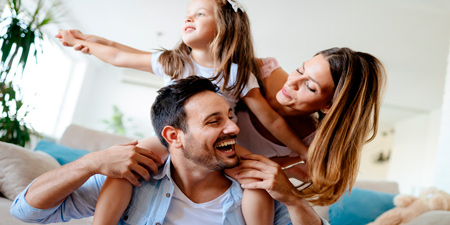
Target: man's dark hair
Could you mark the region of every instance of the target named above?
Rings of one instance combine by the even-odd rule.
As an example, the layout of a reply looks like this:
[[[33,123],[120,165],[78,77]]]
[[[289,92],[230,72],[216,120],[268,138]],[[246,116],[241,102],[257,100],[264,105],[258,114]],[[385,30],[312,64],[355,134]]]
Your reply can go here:
[[[160,141],[168,149],[168,144],[164,138],[163,138],[161,133],[165,126],[171,126],[184,132],[187,132],[186,119],[186,113],[184,107],[185,102],[194,95],[206,91],[218,92],[218,87],[215,85],[208,79],[196,76],[190,76],[187,78],[176,80],[170,85],[160,89],[151,109],[151,118],[154,130]]]

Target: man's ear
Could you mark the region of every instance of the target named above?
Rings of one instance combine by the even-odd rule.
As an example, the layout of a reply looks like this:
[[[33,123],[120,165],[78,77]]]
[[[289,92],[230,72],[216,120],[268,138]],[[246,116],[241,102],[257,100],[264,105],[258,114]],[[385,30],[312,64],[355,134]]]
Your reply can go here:
[[[179,148],[181,145],[182,147],[181,136],[182,131],[171,126],[167,126],[163,128],[162,132],[161,132],[164,139],[168,142],[169,146],[171,146],[175,148]]]

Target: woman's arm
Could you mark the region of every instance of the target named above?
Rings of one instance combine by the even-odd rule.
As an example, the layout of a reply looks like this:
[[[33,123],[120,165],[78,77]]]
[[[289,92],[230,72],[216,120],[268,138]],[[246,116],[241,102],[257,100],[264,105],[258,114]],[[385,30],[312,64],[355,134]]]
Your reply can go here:
[[[306,161],[307,154],[308,148],[300,139],[295,133],[285,120],[274,110],[272,108],[265,99],[258,88],[254,88],[247,93],[243,100],[248,107],[257,118],[270,133],[276,138],[284,144],[293,151],[299,154],[302,159]]]
[[[108,41],[100,38],[96,39],[96,42],[92,42],[82,39],[78,39],[70,34],[70,32],[66,30],[60,30],[59,33],[61,37],[60,39],[62,43],[68,46],[82,45],[89,49],[89,53],[95,56],[101,60],[105,62],[115,66],[135,69],[149,72],[153,72],[151,62],[152,53],[138,50],[113,42]]]
[[[251,183],[243,184],[243,188],[252,189],[264,189],[276,200],[286,205],[293,225],[307,225],[322,224],[322,220],[312,208],[307,201],[298,196],[296,188],[292,184],[287,177],[284,172],[278,164],[265,157],[260,155],[251,154],[241,156],[242,161],[239,167],[241,168],[243,172],[237,174],[237,178],[248,178],[259,179],[260,181]]]

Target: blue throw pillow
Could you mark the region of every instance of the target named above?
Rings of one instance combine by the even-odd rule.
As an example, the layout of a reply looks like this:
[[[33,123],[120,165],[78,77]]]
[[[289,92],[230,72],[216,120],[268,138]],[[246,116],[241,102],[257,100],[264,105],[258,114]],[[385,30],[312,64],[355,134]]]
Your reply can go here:
[[[73,161],[90,152],[91,151],[85,150],[72,148],[62,145],[49,141],[45,140],[41,140],[37,145],[35,148],[35,151],[39,150],[44,152],[52,156],[53,157],[62,165],[69,163]]]
[[[359,225],[364,225],[375,220],[379,216],[386,211],[390,209],[394,208],[393,199],[395,196],[395,194],[368,190],[359,188],[353,188],[351,194],[346,193],[339,201],[330,206],[329,213],[330,223],[333,224],[346,225],[344,224]]]

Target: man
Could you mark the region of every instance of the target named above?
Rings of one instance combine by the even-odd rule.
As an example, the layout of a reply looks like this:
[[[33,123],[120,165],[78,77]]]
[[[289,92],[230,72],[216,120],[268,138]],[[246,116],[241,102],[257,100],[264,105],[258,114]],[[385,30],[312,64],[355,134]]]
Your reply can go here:
[[[155,224],[170,223],[176,220],[177,224],[245,224],[241,211],[240,200],[243,194],[240,184],[224,175],[222,170],[238,166],[239,160],[235,153],[235,139],[240,130],[231,119],[231,109],[223,98],[216,93],[217,89],[209,80],[193,76],[186,79],[177,81],[172,85],[162,88],[152,108],[152,122],[159,139],[169,150],[170,156],[158,174],[134,189],[130,204],[121,219],[122,223],[137,224]],[[41,223],[67,221],[71,219],[92,216],[101,187],[105,179],[103,175],[95,175],[90,179],[93,163],[87,160],[63,167],[37,178],[27,189],[18,196],[11,207],[11,214],[24,221]],[[304,201],[292,201],[293,197],[277,192],[277,188],[272,188],[271,194],[295,204],[288,204],[289,212],[295,212],[294,224],[309,224],[320,223],[320,219]],[[275,224],[290,224],[290,218],[286,207],[276,201]],[[215,203],[200,210],[186,205],[186,201],[195,204],[213,202]],[[67,182],[54,181],[58,175],[68,176]],[[187,210],[188,215],[180,218],[179,209]],[[147,156],[159,161],[156,156]],[[44,182],[51,182],[50,186]]]

